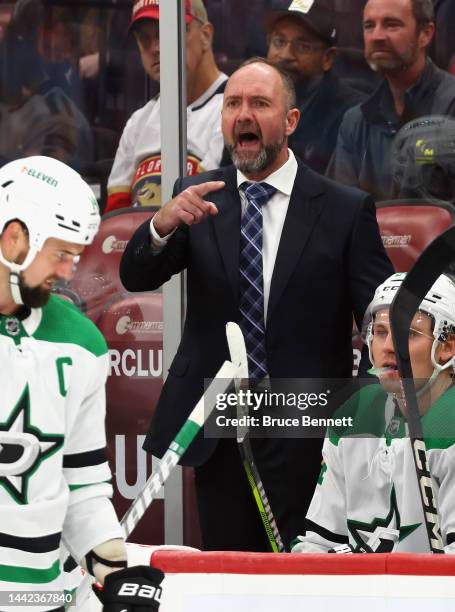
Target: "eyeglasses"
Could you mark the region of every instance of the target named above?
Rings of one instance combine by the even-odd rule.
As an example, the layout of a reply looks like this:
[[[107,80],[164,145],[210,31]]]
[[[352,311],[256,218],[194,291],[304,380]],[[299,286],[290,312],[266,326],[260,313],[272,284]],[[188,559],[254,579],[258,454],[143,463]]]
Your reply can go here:
[[[273,47],[276,49],[283,49],[289,45],[294,53],[298,55],[306,55],[314,53],[323,50],[327,48],[325,45],[316,43],[310,43],[306,41],[299,39],[295,39],[289,40],[285,37],[276,35],[277,36],[270,36],[268,39],[269,46]]]

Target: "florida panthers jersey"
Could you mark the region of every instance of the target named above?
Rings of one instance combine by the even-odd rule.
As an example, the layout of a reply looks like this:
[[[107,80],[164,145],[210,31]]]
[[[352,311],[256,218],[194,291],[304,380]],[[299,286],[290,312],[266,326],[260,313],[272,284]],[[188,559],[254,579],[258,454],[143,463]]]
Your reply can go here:
[[[36,593],[61,591],[62,581],[59,555],[61,541],[78,561],[95,546],[112,538],[122,537],[121,529],[109,498],[112,494],[111,475],[105,453],[105,382],[107,374],[107,348],[103,338],[94,325],[71,305],[54,295],[45,307],[24,314],[24,318],[0,315],[0,606],[0,610],[30,610],[17,599],[11,608],[7,605],[10,594],[25,591]],[[57,609],[62,603],[51,602],[32,608],[37,611]]]
[[[323,444],[323,464],[316,489],[306,517],[306,534],[293,542],[292,552],[323,552],[343,544],[349,544],[358,552],[377,550],[377,545],[388,540],[395,543],[394,550],[401,552],[430,552],[418,487],[410,439],[406,434],[407,426],[402,416],[393,412],[387,417],[390,400],[379,385],[371,385],[358,392],[340,411],[340,415],[353,417],[353,427],[347,432],[331,430]],[[455,541],[455,506],[454,502],[455,480],[455,387],[450,387],[421,419],[434,484],[443,540],[447,552],[451,552]]]
[[[160,124],[160,96],[158,95],[133,114],[128,121],[123,132],[108,181],[108,198],[106,211],[133,205],[140,206],[161,205],[161,147]],[[224,146],[221,128],[221,113],[223,93],[227,79],[226,74],[221,74],[205,92],[187,108],[187,175],[192,175],[216,168],[220,165]]]

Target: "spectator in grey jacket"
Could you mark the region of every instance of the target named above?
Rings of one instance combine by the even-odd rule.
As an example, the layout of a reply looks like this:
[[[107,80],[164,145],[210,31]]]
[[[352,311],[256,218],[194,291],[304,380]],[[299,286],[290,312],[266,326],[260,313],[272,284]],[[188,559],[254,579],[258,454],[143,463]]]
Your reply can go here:
[[[327,172],[329,176],[349,185],[357,186],[369,192],[379,201],[401,196],[399,185],[394,187],[392,176],[392,146],[396,133],[408,121],[426,115],[455,115],[455,78],[435,66],[427,56],[427,49],[433,37],[435,26],[432,0],[369,0],[364,8],[363,24],[366,59],[372,68],[384,76],[384,80],[375,92],[363,103],[347,111],[340,127],[336,147]]]

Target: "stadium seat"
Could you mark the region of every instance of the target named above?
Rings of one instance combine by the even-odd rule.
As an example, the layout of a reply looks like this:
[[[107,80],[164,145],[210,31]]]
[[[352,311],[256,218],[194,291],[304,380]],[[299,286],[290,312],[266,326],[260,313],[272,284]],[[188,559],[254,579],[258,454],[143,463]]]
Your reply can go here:
[[[119,263],[128,241],[138,226],[151,217],[156,211],[157,207],[142,207],[140,208],[127,208],[114,211],[103,216],[99,232],[93,244],[86,248],[77,267],[74,278],[66,289],[74,298],[83,311],[96,323],[101,315],[107,302],[112,300],[115,296],[125,292],[119,277]]]
[[[377,218],[383,243],[394,267],[397,272],[408,272],[420,254],[431,241],[454,223],[455,219],[455,211],[453,207],[443,202],[439,203],[413,199],[403,199],[377,202]]]

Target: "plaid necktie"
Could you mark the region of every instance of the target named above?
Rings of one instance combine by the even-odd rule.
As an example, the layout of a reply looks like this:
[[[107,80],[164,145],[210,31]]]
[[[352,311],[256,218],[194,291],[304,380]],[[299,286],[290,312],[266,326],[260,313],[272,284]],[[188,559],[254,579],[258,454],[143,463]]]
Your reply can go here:
[[[262,247],[263,229],[262,208],[277,190],[266,183],[254,183],[244,182],[240,187],[245,193],[248,203],[246,210],[242,218],[240,244],[240,319],[239,324],[244,335],[247,352],[249,373],[250,378],[257,380],[263,379],[267,374],[265,338]]]

